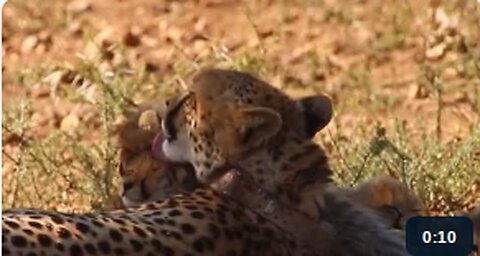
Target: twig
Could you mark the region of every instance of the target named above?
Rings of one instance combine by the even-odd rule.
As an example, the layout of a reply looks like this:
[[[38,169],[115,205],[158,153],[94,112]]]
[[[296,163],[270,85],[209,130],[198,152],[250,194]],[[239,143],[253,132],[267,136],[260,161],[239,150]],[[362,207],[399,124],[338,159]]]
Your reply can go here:
[[[333,138],[333,136],[329,128],[327,126],[327,133],[331,140],[333,145],[339,156],[339,157],[347,169],[348,170],[353,171],[353,169],[348,163],[346,159],[343,155],[338,145]],[[345,181],[344,178],[343,181]]]
[[[244,9],[244,13],[249,23],[252,27],[259,43],[259,47],[262,55],[265,56],[266,52],[266,49],[261,38],[259,30],[257,25],[254,23],[252,17],[251,19],[250,11],[247,5],[243,0],[242,2],[241,2]]]

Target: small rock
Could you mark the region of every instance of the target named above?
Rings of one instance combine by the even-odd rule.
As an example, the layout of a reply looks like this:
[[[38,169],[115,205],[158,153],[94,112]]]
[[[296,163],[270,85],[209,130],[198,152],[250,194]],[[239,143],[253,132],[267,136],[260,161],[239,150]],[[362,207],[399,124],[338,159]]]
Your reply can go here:
[[[20,52],[24,54],[28,54],[29,53],[38,45],[39,41],[38,37],[35,35],[31,35],[27,37],[23,40],[23,41],[20,48]]]
[[[170,42],[171,41],[175,42],[181,40],[182,37],[184,33],[183,32],[181,29],[174,27],[170,27],[166,32],[167,38]]]
[[[38,33],[38,36],[39,40],[45,43],[51,43],[52,39],[51,33],[48,31],[45,30]]]
[[[199,53],[200,53],[205,50],[208,50],[209,44],[207,41],[199,40],[197,40],[193,42],[193,47],[194,52]]]
[[[80,121],[78,116],[72,113],[70,113],[62,119],[60,126],[60,128],[62,131],[70,133],[77,128],[80,122]]]
[[[205,31],[207,24],[207,23],[206,19],[202,18],[200,18],[195,22],[194,26],[194,30],[197,32],[201,32]]]
[[[67,27],[67,30],[71,35],[78,36],[82,35],[83,31],[81,24],[79,21],[74,21],[70,23],[69,23]]]
[[[159,43],[157,38],[150,36],[144,36],[146,35],[142,36],[142,40],[141,40],[143,44],[144,45],[148,47],[155,48],[153,47],[158,47]]]
[[[445,81],[449,81],[454,79],[458,77],[458,73],[456,69],[452,67],[447,67],[443,72],[443,78]]]
[[[91,2],[88,0],[78,0],[70,2],[67,6],[67,11],[68,11],[73,14],[80,14],[78,13],[84,12],[88,10],[91,10]]]
[[[447,44],[443,43],[441,43],[437,45],[430,48],[426,50],[425,55],[428,60],[437,60],[444,56],[447,46]]]
[[[58,86],[60,83],[65,71],[61,70],[58,70],[51,73],[42,79],[42,83],[43,82],[50,85],[51,86]]]

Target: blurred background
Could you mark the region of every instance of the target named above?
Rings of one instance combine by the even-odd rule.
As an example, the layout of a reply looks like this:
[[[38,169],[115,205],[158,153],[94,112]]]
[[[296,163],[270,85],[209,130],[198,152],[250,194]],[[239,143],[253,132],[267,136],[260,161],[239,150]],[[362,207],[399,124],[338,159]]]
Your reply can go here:
[[[137,102],[147,99],[163,98],[182,90],[196,71],[207,66],[231,68],[252,72],[294,97],[323,93],[329,95],[334,102],[335,116],[331,123],[314,138],[329,154],[337,182],[342,186],[353,186],[377,174],[388,174],[401,180],[418,195],[430,214],[451,214],[460,210],[470,210],[480,197],[480,3],[474,0],[396,0],[392,1],[336,0],[199,0],[195,1],[123,0],[48,0],[9,0],[3,9],[2,48],[3,67],[2,158],[2,207],[35,207],[77,212],[101,208],[117,194],[116,145],[112,135],[115,123],[130,100]]]

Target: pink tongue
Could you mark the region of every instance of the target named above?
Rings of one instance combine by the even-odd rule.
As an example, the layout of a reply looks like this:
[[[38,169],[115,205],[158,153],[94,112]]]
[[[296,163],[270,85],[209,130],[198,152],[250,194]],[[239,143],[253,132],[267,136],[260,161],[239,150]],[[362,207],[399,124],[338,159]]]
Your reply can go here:
[[[159,132],[158,132],[153,140],[152,147],[151,152],[152,150],[153,157],[159,161],[168,161],[168,158],[164,155],[162,147],[163,143],[165,139],[162,131],[161,131]]]

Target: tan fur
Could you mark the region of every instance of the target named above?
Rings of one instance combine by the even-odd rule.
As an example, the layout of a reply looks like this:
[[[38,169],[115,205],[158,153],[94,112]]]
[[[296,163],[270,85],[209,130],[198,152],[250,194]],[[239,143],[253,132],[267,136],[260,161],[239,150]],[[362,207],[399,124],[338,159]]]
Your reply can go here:
[[[158,192],[159,198],[154,198],[155,192],[166,188],[162,184],[163,174],[166,170],[164,165],[151,157],[151,148],[154,135],[162,129],[159,124],[165,113],[165,109],[168,103],[160,100],[158,103],[150,102],[144,102],[128,110],[122,121],[117,124],[117,129],[116,136],[120,150],[119,161],[123,166],[119,170],[122,184],[129,183],[133,183],[137,187],[142,179],[146,178],[149,182],[148,190],[153,197],[143,202],[158,200],[163,198],[162,194]],[[326,118],[320,108],[323,107],[332,108],[326,104],[327,98],[322,98],[315,100],[317,98],[307,97],[296,100],[296,107],[304,113],[298,116],[298,122],[305,123],[309,128],[307,134],[312,136],[322,127],[326,124]],[[211,184],[213,188],[224,193],[239,194],[238,183],[235,178],[238,174],[232,170],[217,181]],[[105,210],[121,209],[132,205],[125,205],[122,201],[122,197],[123,191],[121,190],[117,197],[112,198],[105,208]],[[220,144],[227,145],[233,137],[239,137],[237,133],[228,135],[226,131],[216,134],[221,134]],[[140,199],[138,192],[124,194],[126,200]],[[222,121],[229,120],[230,124],[234,122],[233,120],[246,117],[239,116],[229,119],[223,119]],[[212,126],[222,129],[222,125],[217,124],[214,119]],[[276,123],[266,118],[265,123],[271,125]],[[235,149],[235,144],[227,147]],[[183,173],[181,169],[172,171]],[[248,123],[245,119],[240,123]],[[271,128],[277,129],[276,124]],[[233,129],[233,133],[240,129]],[[185,168],[185,166],[179,167],[174,168]],[[277,116],[273,117],[279,121]],[[176,101],[173,98],[171,102]],[[273,135],[276,131],[271,132]]]
[[[157,255],[220,255],[313,256],[299,250],[289,234],[267,222],[259,215],[212,191],[199,189],[187,195],[176,195],[165,200],[150,203],[134,209],[82,214],[72,214],[34,209],[11,209],[2,211],[2,254],[9,255],[124,255],[136,256]]]
[[[161,119],[164,114],[164,102],[157,105],[148,102],[141,104],[135,108],[127,115],[125,120],[117,125],[117,139],[119,146],[119,173],[123,183],[119,192],[118,197],[113,199],[106,209],[119,209],[136,206],[149,201],[160,200],[172,195],[184,192],[191,192],[195,189],[200,187],[195,177],[192,177],[193,171],[192,167],[188,165],[177,165],[173,166],[154,158],[151,151],[152,142],[156,133],[160,131],[161,125],[160,126]]]
[[[423,215],[422,207],[419,200],[406,186],[398,180],[388,175],[379,175],[354,188],[345,191],[350,198],[364,206],[375,211],[387,225],[393,228],[404,229],[408,218],[419,215]]]
[[[194,165],[197,176],[201,182],[210,183],[229,167],[233,167],[239,171],[242,179],[251,180],[244,182],[242,193],[237,199],[252,208],[262,212],[273,221],[296,235],[302,243],[326,255],[336,254],[345,255],[407,255],[404,245],[399,236],[390,232],[379,219],[345,197],[337,196],[335,190],[327,190],[331,182],[331,173],[326,156],[319,146],[305,138],[308,130],[304,122],[298,121],[299,112],[292,99],[260,80],[245,73],[221,70],[207,70],[195,77],[191,92],[180,102],[168,110],[162,126],[169,127],[165,132],[173,139],[165,141],[163,147],[166,156],[175,161],[188,161]],[[256,147],[241,137],[230,137],[237,134],[236,128],[247,125],[240,118],[230,119],[239,113],[259,107],[268,108],[276,112],[282,117],[282,127],[272,138],[270,134],[259,138],[260,146]],[[344,248],[329,247],[330,243],[324,244],[320,237],[334,236]],[[223,131],[231,139],[225,141],[217,139]],[[310,235],[314,233],[321,234],[318,241]],[[263,134],[263,127],[259,127],[258,133]],[[329,225],[333,231],[323,229]],[[331,116],[330,112],[319,116]],[[213,119],[216,126],[211,127]],[[328,108],[320,110],[332,111]]]

